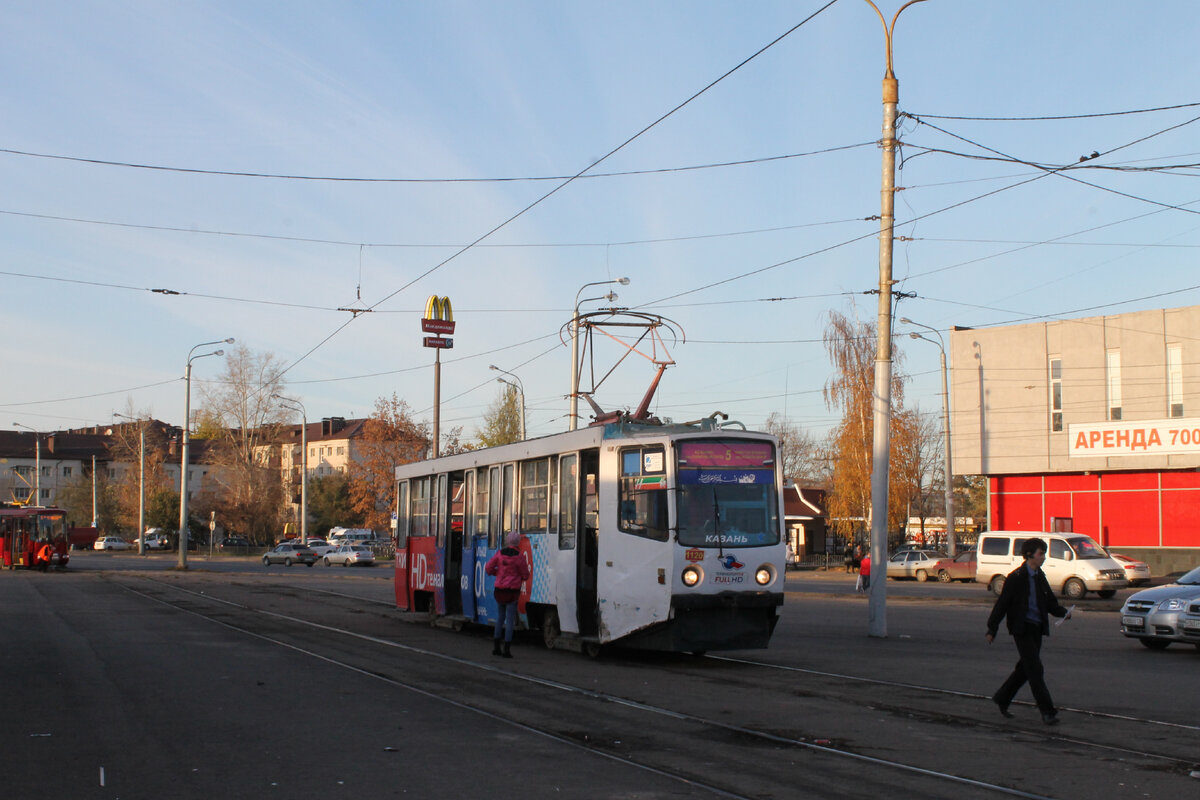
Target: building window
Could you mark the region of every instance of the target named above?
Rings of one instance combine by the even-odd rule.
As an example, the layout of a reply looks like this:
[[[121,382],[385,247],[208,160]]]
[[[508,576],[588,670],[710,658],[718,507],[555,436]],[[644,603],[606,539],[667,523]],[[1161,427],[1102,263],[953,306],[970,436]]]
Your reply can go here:
[[[1168,399],[1168,412],[1170,418],[1180,418],[1184,417],[1183,395],[1182,347],[1178,344],[1173,344],[1167,346]]]
[[[1052,431],[1059,432],[1063,430],[1062,368],[1060,358],[1051,358],[1049,364],[1050,410],[1050,425]]]
[[[46,501],[50,500],[51,492],[49,489],[41,489],[41,500]]]
[[[1120,350],[1113,349],[1106,352],[1106,365],[1107,407],[1107,420],[1122,420],[1121,369]]]
[[[336,451],[338,456],[344,455],[344,450],[345,450],[344,446],[338,446]]]
[[[50,477],[51,472],[51,468],[48,466],[42,466],[40,469],[40,475],[43,477]]]
[[[64,478],[68,478],[72,476],[73,472],[73,468],[69,466],[64,466],[62,469],[62,473]]]
[[[316,455],[316,448],[309,448],[309,456],[311,457],[315,457]]]

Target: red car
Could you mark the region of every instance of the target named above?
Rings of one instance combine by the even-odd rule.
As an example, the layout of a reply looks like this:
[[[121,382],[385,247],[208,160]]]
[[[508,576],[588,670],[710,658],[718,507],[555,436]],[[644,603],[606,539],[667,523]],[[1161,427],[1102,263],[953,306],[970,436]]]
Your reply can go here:
[[[932,572],[937,576],[939,581],[945,583],[956,581],[972,582],[976,580],[977,559],[975,550],[971,549],[957,554],[955,557],[942,559],[933,565]]]

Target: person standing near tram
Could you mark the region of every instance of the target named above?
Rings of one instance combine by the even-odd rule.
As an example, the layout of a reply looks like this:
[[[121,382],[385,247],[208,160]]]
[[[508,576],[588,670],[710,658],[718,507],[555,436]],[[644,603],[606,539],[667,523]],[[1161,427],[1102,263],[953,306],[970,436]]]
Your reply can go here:
[[[496,578],[494,585],[494,594],[497,604],[497,614],[493,636],[494,644],[492,654],[511,659],[511,644],[517,613],[517,607],[522,583],[530,578],[529,567],[519,550],[520,534],[514,531],[507,534],[504,541],[505,546],[490,558],[485,566],[485,573]],[[503,649],[501,649],[501,638],[503,634]]]

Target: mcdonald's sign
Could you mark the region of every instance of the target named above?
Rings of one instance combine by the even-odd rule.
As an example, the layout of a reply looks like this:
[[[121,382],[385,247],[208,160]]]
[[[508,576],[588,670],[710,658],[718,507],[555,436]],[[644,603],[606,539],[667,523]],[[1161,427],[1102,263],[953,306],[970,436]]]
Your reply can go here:
[[[431,295],[427,301],[424,316],[421,322],[422,331],[427,333],[442,334],[452,334],[455,330],[455,326],[450,298],[446,296]]]

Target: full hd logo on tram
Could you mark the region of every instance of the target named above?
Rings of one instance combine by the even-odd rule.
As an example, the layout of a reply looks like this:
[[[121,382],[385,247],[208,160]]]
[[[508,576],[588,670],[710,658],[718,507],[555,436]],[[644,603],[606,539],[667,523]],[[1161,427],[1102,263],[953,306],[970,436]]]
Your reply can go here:
[[[720,573],[714,576],[713,580],[714,584],[731,584],[742,583],[745,576],[737,572],[731,573]],[[740,570],[746,565],[739,561],[734,554],[730,553],[725,555],[719,559],[720,565],[727,570]]]

